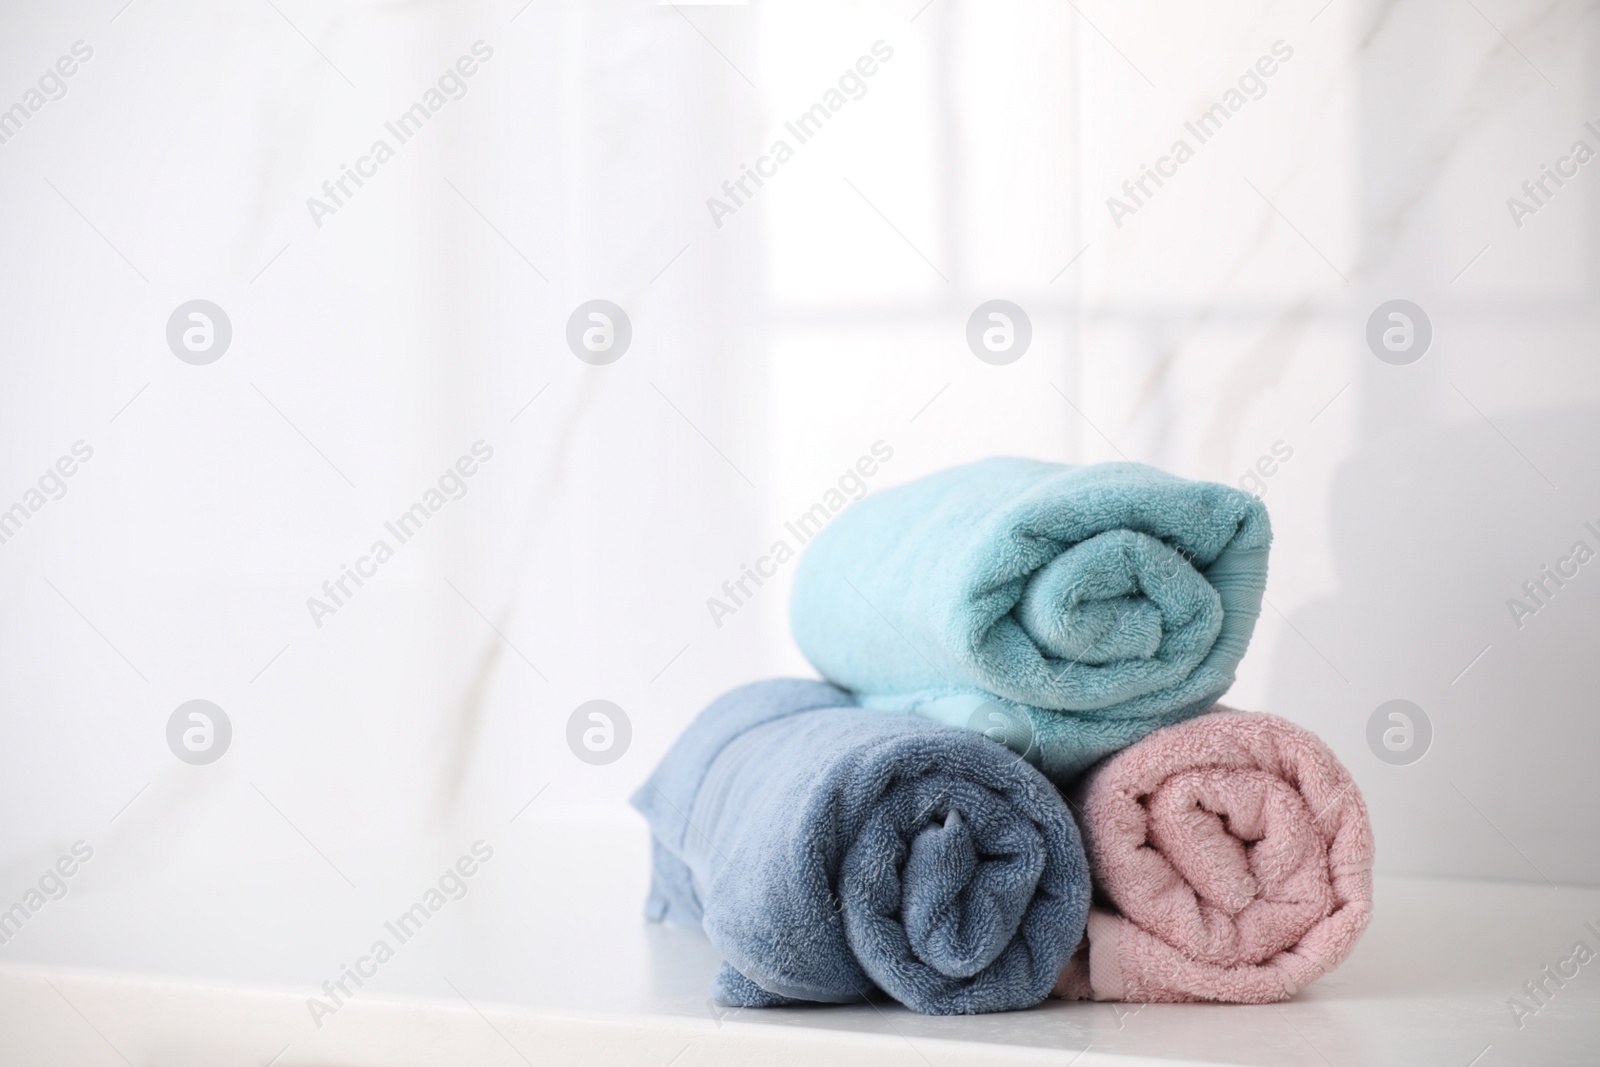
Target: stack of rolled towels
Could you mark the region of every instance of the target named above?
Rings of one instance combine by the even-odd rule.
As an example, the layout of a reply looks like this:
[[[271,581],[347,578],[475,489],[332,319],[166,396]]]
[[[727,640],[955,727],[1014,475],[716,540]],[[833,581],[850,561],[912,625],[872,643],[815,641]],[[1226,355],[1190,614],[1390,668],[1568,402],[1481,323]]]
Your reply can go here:
[[[1344,960],[1371,917],[1373,841],[1364,803],[1349,773],[1320,739],[1288,720],[1222,707],[1262,605],[1271,535],[1266,509],[1254,495],[1128,463],[1076,467],[996,457],[864,497],[809,543],[796,572],[790,613],[796,642],[826,681],[776,680],[747,685],[717,699],[694,720],[632,800],[653,831],[648,917],[700,928],[725,959],[710,992],[721,1004],[752,1007],[855,1002],[885,994],[925,1014],[969,1014],[1029,1008],[1051,995],[1066,999],[1264,1003],[1283,1000]]]

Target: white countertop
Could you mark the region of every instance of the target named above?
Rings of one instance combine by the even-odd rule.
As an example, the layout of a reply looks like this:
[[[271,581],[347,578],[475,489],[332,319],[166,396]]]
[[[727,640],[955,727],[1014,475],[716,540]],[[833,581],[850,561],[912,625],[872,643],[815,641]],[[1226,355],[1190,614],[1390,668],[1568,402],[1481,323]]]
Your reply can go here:
[[[730,1012],[709,1003],[706,990],[719,958],[700,935],[642,920],[647,838],[639,825],[541,823],[526,819],[487,832],[360,857],[319,858],[306,843],[284,843],[281,862],[253,869],[233,860],[221,837],[207,864],[186,866],[104,847],[0,951],[0,1064],[168,1066],[211,1065],[640,1064],[660,1067],[781,1062],[850,1065],[1227,1063],[1277,1067],[1397,1064],[1474,1065],[1600,1062],[1600,958],[1582,967],[1518,1028],[1507,1002],[1544,967],[1568,958],[1579,939],[1600,952],[1600,889],[1393,877],[1379,878],[1375,921],[1347,964],[1288,1003],[1271,1007],[1049,1003],[1030,1011],[978,1017],[927,1018],[889,1004]],[[494,856],[404,944],[385,928],[479,837],[491,842]],[[317,1027],[306,1000],[383,937],[395,952],[361,988]]]

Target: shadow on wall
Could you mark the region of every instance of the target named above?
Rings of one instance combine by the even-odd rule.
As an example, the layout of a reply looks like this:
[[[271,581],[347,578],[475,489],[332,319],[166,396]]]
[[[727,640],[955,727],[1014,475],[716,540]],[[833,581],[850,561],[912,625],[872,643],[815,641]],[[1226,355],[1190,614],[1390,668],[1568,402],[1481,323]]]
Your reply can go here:
[[[1371,807],[1381,871],[1600,884],[1600,807],[1593,790],[1600,763],[1600,467],[1600,408],[1543,409],[1442,427],[1423,426],[1378,437],[1335,474],[1330,520],[1338,591],[1295,612],[1270,667],[1267,707],[1321,732],[1351,768]],[[1432,738],[1421,758],[1403,764],[1380,759],[1381,741],[1368,742],[1368,722],[1380,705],[1395,698],[1413,701],[1431,722]],[[1513,597],[1530,610],[1512,611]],[[1569,576],[1549,577],[1560,566]]]

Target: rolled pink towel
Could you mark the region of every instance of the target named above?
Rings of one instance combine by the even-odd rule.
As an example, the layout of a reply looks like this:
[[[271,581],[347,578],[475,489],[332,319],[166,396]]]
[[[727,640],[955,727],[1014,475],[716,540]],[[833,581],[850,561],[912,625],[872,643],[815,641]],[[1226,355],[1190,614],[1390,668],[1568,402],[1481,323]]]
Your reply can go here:
[[[1070,798],[1079,816],[1096,895],[1084,943],[1055,984],[1054,995],[1068,999],[1156,1002],[1209,1001],[1264,1004],[1285,999],[1345,959],[1371,917],[1374,844],[1365,805],[1349,773],[1320,739],[1301,727],[1270,715],[1234,711],[1219,705],[1212,713],[1159,730],[1087,771]]]

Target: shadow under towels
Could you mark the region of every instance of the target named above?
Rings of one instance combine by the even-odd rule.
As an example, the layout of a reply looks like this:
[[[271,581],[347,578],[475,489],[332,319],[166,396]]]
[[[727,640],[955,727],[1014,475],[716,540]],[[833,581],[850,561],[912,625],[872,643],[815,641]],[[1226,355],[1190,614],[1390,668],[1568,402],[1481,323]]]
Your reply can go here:
[[[783,679],[746,686],[719,698],[698,716],[631,800],[652,827],[653,871],[647,916],[703,929],[725,959],[712,993],[723,1004],[763,1007],[807,1001],[839,1003],[861,1000],[878,988],[923,1014],[971,1014],[1029,1007],[1044,999],[1082,937],[1089,898],[1087,867],[1076,827],[1060,795],[1033,767],[978,735],[918,719],[862,710],[833,685]]]
[[[1189,481],[1140,464],[1116,463],[1077,467],[1018,458],[994,458],[951,469],[869,496],[845,511],[811,540],[797,569],[790,612],[796,643],[825,678],[851,691],[865,707],[902,711],[980,731],[1022,753],[1063,786],[1088,766],[1159,727],[1198,714],[1230,687],[1260,611],[1271,535],[1266,509],[1256,497],[1224,485]]]

